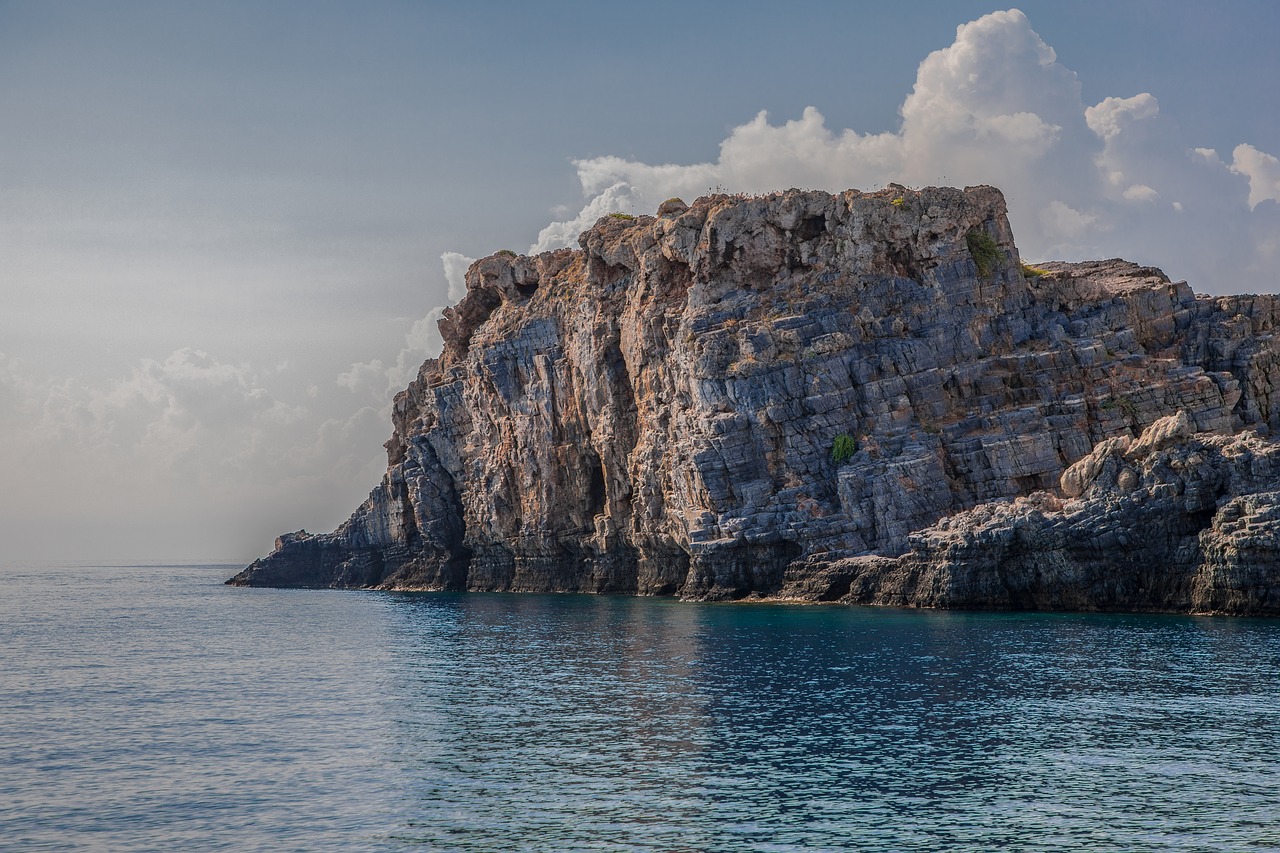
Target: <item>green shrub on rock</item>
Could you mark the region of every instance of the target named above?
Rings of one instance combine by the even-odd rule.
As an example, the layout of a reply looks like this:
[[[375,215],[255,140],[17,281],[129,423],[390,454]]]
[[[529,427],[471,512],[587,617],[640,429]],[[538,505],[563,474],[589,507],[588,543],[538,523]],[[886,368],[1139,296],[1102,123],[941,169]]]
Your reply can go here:
[[[1001,254],[998,246],[993,238],[983,230],[976,229],[967,233],[966,242],[980,277],[987,277],[994,271],[1001,260]]]
[[[843,433],[836,436],[833,442],[831,454],[832,461],[838,465],[842,464],[852,458],[857,451],[857,442],[851,435]]]

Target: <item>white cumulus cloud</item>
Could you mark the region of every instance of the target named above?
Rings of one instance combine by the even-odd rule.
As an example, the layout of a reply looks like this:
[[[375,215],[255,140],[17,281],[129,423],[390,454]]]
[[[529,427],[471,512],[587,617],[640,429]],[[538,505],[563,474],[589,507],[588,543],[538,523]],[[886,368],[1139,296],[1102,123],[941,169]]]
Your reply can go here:
[[[1247,176],[1249,183],[1249,193],[1248,202],[1252,210],[1264,201],[1280,201],[1280,159],[1274,156],[1261,151],[1248,144],[1240,144],[1233,150],[1233,161],[1230,169],[1232,173]]]
[[[404,338],[403,343],[393,362],[386,363],[381,359],[355,363],[337,377],[336,384],[354,393],[366,395],[384,406],[417,375],[419,368],[426,359],[438,356],[444,345],[438,326],[446,306],[436,306],[414,322]],[[440,257],[448,288],[449,304],[455,303],[466,294],[465,273],[475,259],[456,252],[445,252]],[[579,231],[594,223],[594,218]]]
[[[1081,239],[1097,222],[1097,217],[1077,210],[1058,200],[1055,200],[1042,209],[1039,218],[1045,231],[1059,235],[1064,241],[1073,241]]]
[[[1135,184],[1128,187],[1122,194],[1124,198],[1128,200],[1141,202],[1154,201],[1159,195],[1157,191],[1150,187],[1142,184]]]
[[[1106,141],[1119,135],[1134,122],[1153,117],[1159,114],[1159,105],[1155,97],[1148,93],[1144,93],[1128,98],[1108,97],[1098,104],[1087,108],[1085,114],[1087,125],[1099,136]]]
[[[1246,144],[1237,146],[1229,166],[1213,150],[1184,139],[1152,93],[1108,97],[1086,106],[1077,74],[1063,65],[1020,10],[994,12],[957,28],[955,42],[921,61],[913,90],[905,95],[898,129],[878,132],[831,128],[817,107],[806,107],[798,118],[774,124],[764,111],[727,134],[715,162],[658,165],[611,156],[574,161],[586,201],[579,213],[546,226],[532,246],[533,252],[575,244],[579,233],[607,212],[652,212],[662,200],[675,195],[689,200],[712,190],[759,192],[796,187],[839,190],[851,187],[872,189],[894,180],[908,185],[990,183],[1004,190],[1022,254],[1034,259],[1120,256],[1159,265],[1203,291],[1224,292],[1246,286],[1274,291],[1279,283],[1264,280],[1276,250],[1274,213],[1263,210],[1262,202],[1280,199],[1280,159]]]
[[[466,294],[465,273],[475,259],[456,252],[446,252],[441,254],[441,260],[448,287],[448,297],[451,303],[455,303]]]
[[[613,212],[634,213],[656,207],[642,189],[624,180],[618,180],[601,190],[593,189],[601,173],[614,164],[629,165],[615,158],[604,158],[611,162],[584,161],[577,163],[584,190],[594,195],[574,218],[553,222],[541,230],[529,252],[536,253],[575,244],[580,233],[589,228],[601,217]]]

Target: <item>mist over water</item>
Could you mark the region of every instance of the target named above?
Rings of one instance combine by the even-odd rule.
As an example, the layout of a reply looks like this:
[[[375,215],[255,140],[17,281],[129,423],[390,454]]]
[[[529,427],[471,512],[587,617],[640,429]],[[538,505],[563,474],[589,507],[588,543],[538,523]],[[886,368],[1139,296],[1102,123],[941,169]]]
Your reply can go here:
[[[1123,849],[1280,850],[1280,622],[1171,616],[928,613],[844,608],[689,604],[663,600],[577,596],[402,594],[236,589],[220,585],[236,566],[118,567],[8,566],[0,581],[0,847],[25,850],[736,850]]]

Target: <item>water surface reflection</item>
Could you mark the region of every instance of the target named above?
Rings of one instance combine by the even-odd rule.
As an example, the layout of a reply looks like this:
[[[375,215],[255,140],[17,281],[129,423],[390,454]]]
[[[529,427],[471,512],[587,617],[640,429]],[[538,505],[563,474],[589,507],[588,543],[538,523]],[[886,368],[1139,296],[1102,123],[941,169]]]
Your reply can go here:
[[[394,634],[402,695],[395,703],[397,748],[413,758],[413,804],[401,840],[457,849],[514,846],[674,850],[935,849],[941,846],[1036,849],[1157,848],[1235,849],[1245,845],[1280,845],[1274,826],[1280,776],[1269,747],[1280,735],[1280,635],[1272,622],[1171,617],[926,613],[817,607],[701,606],[639,599],[560,596],[399,596]]]

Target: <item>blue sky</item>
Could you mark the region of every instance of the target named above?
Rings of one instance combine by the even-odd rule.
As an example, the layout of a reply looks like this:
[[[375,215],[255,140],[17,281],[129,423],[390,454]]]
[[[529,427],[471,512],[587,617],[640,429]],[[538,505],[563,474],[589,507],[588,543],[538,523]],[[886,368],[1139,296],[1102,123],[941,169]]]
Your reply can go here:
[[[885,183],[998,183],[1009,195],[1014,232],[1028,258],[1122,256],[1159,265],[1204,292],[1278,290],[1280,166],[1280,3],[1024,2],[1018,16],[986,3],[577,3],[0,2],[0,401],[1,536],[11,557],[252,558],[285,529],[332,529],[379,478],[390,395],[434,348],[433,311],[451,300],[444,264],[502,249],[550,245],[604,208],[650,209],[669,194],[693,195],[715,184],[752,191],[796,185],[836,189]]]

